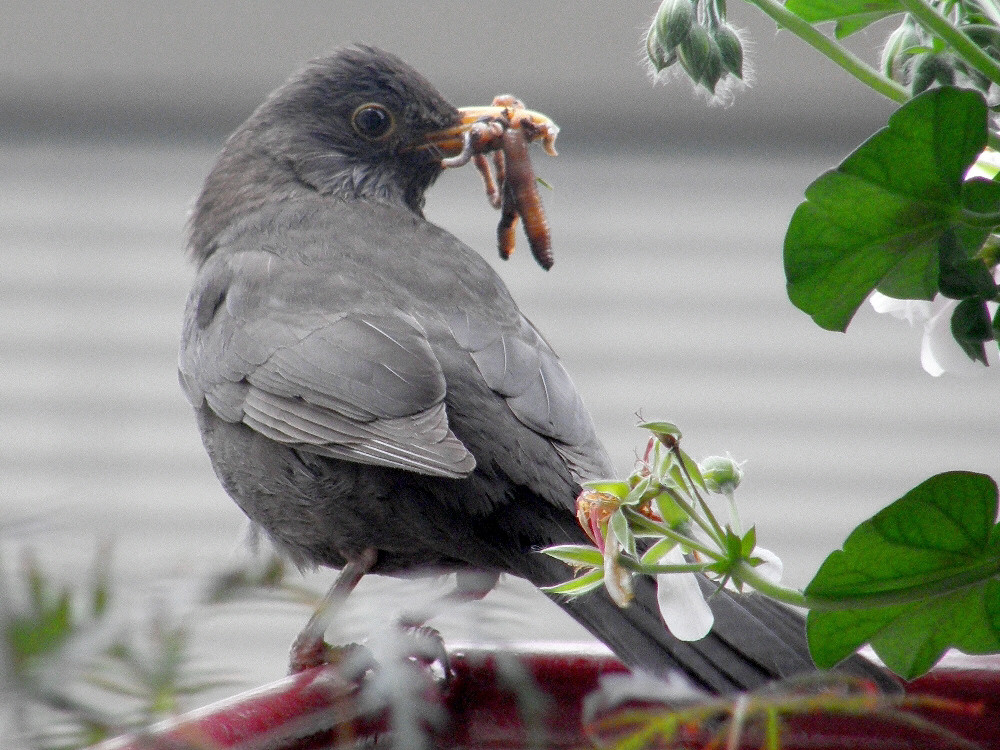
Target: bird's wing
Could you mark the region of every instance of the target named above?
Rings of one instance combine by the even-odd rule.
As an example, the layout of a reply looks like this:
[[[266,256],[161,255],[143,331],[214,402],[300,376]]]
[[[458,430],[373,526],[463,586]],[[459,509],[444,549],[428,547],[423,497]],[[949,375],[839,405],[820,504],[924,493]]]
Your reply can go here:
[[[516,314],[505,326],[460,312],[448,321],[453,336],[460,346],[471,354],[476,367],[490,389],[502,397],[518,421],[535,432],[549,439],[578,481],[609,476],[611,462],[596,436],[593,423],[569,374],[549,345],[530,322],[513,307]]]
[[[264,251],[220,254],[204,265],[189,302],[180,361],[181,382],[192,404],[206,405],[221,418],[246,425],[273,440],[326,456],[445,477],[464,477],[475,468],[475,458],[449,429],[445,406],[445,377],[418,320],[401,312],[356,312],[349,308],[334,314],[321,305],[309,306],[310,281],[292,263]]]

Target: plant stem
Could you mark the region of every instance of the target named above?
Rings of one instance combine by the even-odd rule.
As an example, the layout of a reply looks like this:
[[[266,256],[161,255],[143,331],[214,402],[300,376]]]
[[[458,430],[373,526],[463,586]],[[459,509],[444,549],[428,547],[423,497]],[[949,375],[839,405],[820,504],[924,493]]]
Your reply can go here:
[[[723,536],[718,535],[714,528],[703,518],[687,500],[682,497],[679,492],[672,492],[671,496],[673,500],[691,519],[695,523],[710,537],[720,549],[724,547],[724,540]]]
[[[640,519],[648,526],[655,526],[656,533],[672,540],[688,548],[698,552],[716,561],[723,559],[719,551],[702,544],[690,536],[676,531],[665,524],[655,524],[631,508],[623,507],[623,512],[631,525]]]
[[[619,563],[625,568],[637,572],[648,575],[684,573],[694,573],[703,572],[712,564],[708,563],[646,565],[638,562],[633,559],[623,555],[619,555]]]
[[[745,0],[754,5],[777,22],[779,26],[787,28],[856,78],[877,92],[898,103],[904,103],[910,99],[908,91],[901,85],[883,75],[835,41],[823,34],[810,24],[795,14],[789,11],[780,3],[775,0]],[[905,6],[906,0],[901,0]]]
[[[906,587],[884,592],[865,593],[841,598],[829,598],[809,596],[800,591],[775,584],[765,579],[746,561],[740,561],[733,570],[733,578],[752,587],[765,595],[785,603],[818,611],[861,610],[879,607],[910,604],[950,593],[996,576],[1000,571],[1000,560],[988,559],[968,566],[956,573],[933,580],[928,580]]]
[[[685,460],[686,456],[680,449],[676,443],[672,448],[672,452],[679,464],[682,472],[687,481],[696,500],[704,512],[707,519],[715,531],[715,537],[721,548],[722,542],[726,535],[725,532],[720,525],[706,502],[699,493],[697,485],[693,478]]]
[[[632,528],[634,533],[650,533],[658,536],[662,534],[664,530],[670,528],[666,524],[656,522],[648,518],[629,506],[622,506],[622,511]]]
[[[771,582],[759,575],[749,563],[741,561],[733,572],[735,579],[750,586],[759,592],[771,598],[792,606],[809,607],[812,602],[799,590],[786,587]]]
[[[899,0],[900,4],[929,31],[950,46],[969,63],[989,78],[993,83],[1000,84],[1000,64],[988,55],[960,29],[956,27],[924,0]]]

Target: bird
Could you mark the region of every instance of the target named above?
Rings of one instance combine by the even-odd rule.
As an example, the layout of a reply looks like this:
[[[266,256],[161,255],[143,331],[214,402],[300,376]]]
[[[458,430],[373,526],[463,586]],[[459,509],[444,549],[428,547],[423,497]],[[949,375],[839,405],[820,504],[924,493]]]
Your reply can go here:
[[[585,479],[612,476],[614,468],[570,375],[538,329],[523,315],[500,277],[481,255],[423,216],[425,194],[442,172],[441,158],[455,154],[476,110],[456,109],[432,84],[398,57],[373,47],[356,44],[312,60],[272,93],[227,140],[190,214],[188,252],[197,270],[185,311],[179,361],[179,381],[194,410],[204,446],[223,488],[278,550],[300,565],[343,569],[333,588],[344,596],[363,575],[482,571],[490,582],[504,572],[545,588],[572,576],[569,566],[537,551],[552,545],[589,543],[575,516],[575,500]],[[551,597],[628,665],[660,675],[679,671],[699,687],[717,694],[754,689],[773,680],[813,671],[802,616],[761,596],[719,591],[709,599],[716,623],[707,637],[690,643],[672,637],[658,613],[653,581],[637,577],[633,604],[622,609],[601,589],[576,598]],[[878,677],[879,670],[859,661],[854,669]],[[316,621],[308,638],[322,634]]]

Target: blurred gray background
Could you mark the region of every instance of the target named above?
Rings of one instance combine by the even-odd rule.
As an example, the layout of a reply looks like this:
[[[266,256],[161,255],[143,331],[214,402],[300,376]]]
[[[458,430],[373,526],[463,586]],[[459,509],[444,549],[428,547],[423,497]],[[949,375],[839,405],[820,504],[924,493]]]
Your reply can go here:
[[[806,186],[883,123],[893,108],[744,4],[731,2],[731,20],[747,31],[755,84],[727,107],[709,106],[683,79],[653,87],[641,63],[643,34],[658,3],[370,2],[6,3],[0,28],[0,526],[5,564],[16,570],[19,549],[29,545],[52,570],[80,579],[97,545],[110,540],[127,602],[155,592],[182,601],[199,575],[231,562],[239,546],[242,517],[215,482],[174,373],[180,317],[192,272],[183,258],[185,216],[224,138],[267,93],[308,57],[352,41],[375,43],[409,60],[458,105],[487,103],[498,93],[512,92],[562,125],[559,159],[535,158],[536,171],[556,188],[545,194],[557,265],[546,275],[522,248],[509,263],[495,262],[525,310],[563,356],[623,473],[644,443],[634,415],[676,421],[695,457],[727,452],[746,462],[742,517],[758,525],[758,539],[784,557],[788,581],[803,586],[826,554],[861,520],[938,470],[960,468],[996,473],[997,400],[989,377],[933,379],[919,369],[920,331],[862,309],[847,335],[823,332],[786,300],[781,261],[783,231]],[[305,610],[290,608],[220,609],[197,618],[200,654],[254,682],[277,676]],[[448,639],[579,639],[558,610],[515,583],[475,607],[448,613],[436,622]],[[487,206],[473,170],[446,174],[429,198],[428,215],[493,260],[496,214]],[[340,636],[358,637],[412,586],[373,580],[341,620]],[[852,45],[871,61],[888,30],[883,26],[859,35]]]

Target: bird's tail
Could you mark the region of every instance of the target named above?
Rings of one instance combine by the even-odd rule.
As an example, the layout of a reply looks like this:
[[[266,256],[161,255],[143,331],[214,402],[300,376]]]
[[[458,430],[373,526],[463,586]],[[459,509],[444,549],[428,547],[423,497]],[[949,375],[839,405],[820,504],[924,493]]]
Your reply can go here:
[[[660,615],[654,581],[645,575],[634,578],[635,599],[625,608],[618,607],[603,588],[575,598],[557,595],[552,597],[558,604],[612,650],[627,665],[660,675],[678,669],[697,685],[716,693],[751,690],[771,681],[816,671],[807,647],[804,620],[798,612],[760,595],[718,591],[706,578],[701,581],[703,591],[715,594],[708,599],[716,621],[706,638],[691,642],[681,641],[670,634]],[[550,557],[536,554],[522,557],[530,569],[521,574],[539,586],[548,586],[566,580],[568,568]],[[896,691],[899,685],[884,669],[856,655],[839,666],[840,670],[871,681],[883,690]]]

